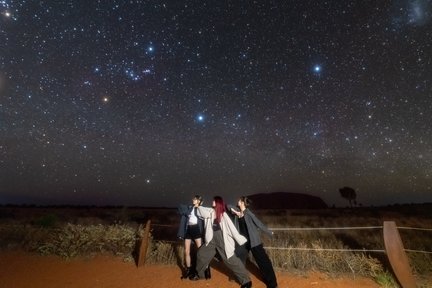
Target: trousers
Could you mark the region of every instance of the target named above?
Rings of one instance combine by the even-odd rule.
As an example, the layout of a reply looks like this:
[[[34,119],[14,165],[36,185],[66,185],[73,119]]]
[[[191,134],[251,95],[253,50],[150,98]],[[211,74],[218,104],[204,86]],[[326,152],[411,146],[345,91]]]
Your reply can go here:
[[[205,278],[204,272],[210,262],[216,254],[218,252],[224,263],[234,274],[240,284],[244,284],[251,281],[248,273],[242,261],[235,255],[229,258],[226,257],[223,238],[221,229],[213,232],[213,238],[208,244],[204,244],[198,249],[197,256],[197,263],[196,268],[199,278]]]
[[[276,277],[271,261],[268,256],[262,244],[252,247],[247,247],[246,245],[240,246],[236,248],[236,253],[241,260],[245,264],[248,256],[249,248],[261,272],[263,280],[267,287],[268,288],[272,288],[277,287],[277,282]]]

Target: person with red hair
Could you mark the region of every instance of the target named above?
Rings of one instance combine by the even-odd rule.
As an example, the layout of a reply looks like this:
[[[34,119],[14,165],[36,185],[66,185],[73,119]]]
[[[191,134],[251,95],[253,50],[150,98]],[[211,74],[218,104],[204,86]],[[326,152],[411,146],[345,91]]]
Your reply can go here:
[[[249,275],[242,261],[234,253],[237,241],[238,246],[246,243],[247,239],[238,232],[231,219],[226,212],[225,204],[222,197],[218,196],[214,196],[212,208],[200,206],[197,208],[198,212],[198,216],[204,219],[205,234],[204,239],[204,244],[198,249],[197,256],[196,274],[191,276],[189,279],[194,280],[198,280],[205,277],[205,271],[213,257],[218,253],[227,267],[233,272],[241,286],[241,288],[249,288],[253,286]]]

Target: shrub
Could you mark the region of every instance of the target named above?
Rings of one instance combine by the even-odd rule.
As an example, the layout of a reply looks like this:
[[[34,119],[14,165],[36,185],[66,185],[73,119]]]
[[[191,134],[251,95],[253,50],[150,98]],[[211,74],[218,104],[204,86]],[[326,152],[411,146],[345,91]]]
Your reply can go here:
[[[53,254],[68,258],[81,255],[89,255],[97,253],[109,253],[131,259],[138,238],[141,232],[126,225],[91,225],[87,226],[68,224],[58,229],[52,229],[45,239],[40,242],[35,242],[32,246],[33,249],[44,255]]]

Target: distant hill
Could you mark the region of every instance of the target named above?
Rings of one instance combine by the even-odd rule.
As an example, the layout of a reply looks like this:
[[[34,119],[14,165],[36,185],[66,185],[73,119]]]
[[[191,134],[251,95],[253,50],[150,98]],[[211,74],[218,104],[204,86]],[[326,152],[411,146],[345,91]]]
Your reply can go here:
[[[247,196],[252,200],[251,208],[256,209],[323,209],[328,208],[327,204],[320,198],[318,197],[300,193],[280,192],[275,192],[271,193],[260,193]]]

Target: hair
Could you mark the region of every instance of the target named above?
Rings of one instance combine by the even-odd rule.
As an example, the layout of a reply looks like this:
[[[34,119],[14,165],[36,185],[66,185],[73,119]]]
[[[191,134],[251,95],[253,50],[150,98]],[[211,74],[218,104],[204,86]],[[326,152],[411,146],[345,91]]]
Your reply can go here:
[[[225,204],[223,198],[219,196],[215,196],[213,200],[214,200],[215,204],[215,207],[214,207],[216,214],[216,219],[217,223],[220,223],[222,218],[223,213],[226,211],[225,208]]]
[[[242,196],[238,199],[243,202],[244,202],[245,206],[246,207],[248,207],[251,203],[252,205],[252,200],[250,199],[246,196]]]
[[[197,199],[199,201],[199,205],[201,205],[203,201],[203,200],[202,196],[198,195],[195,195],[193,199]]]

